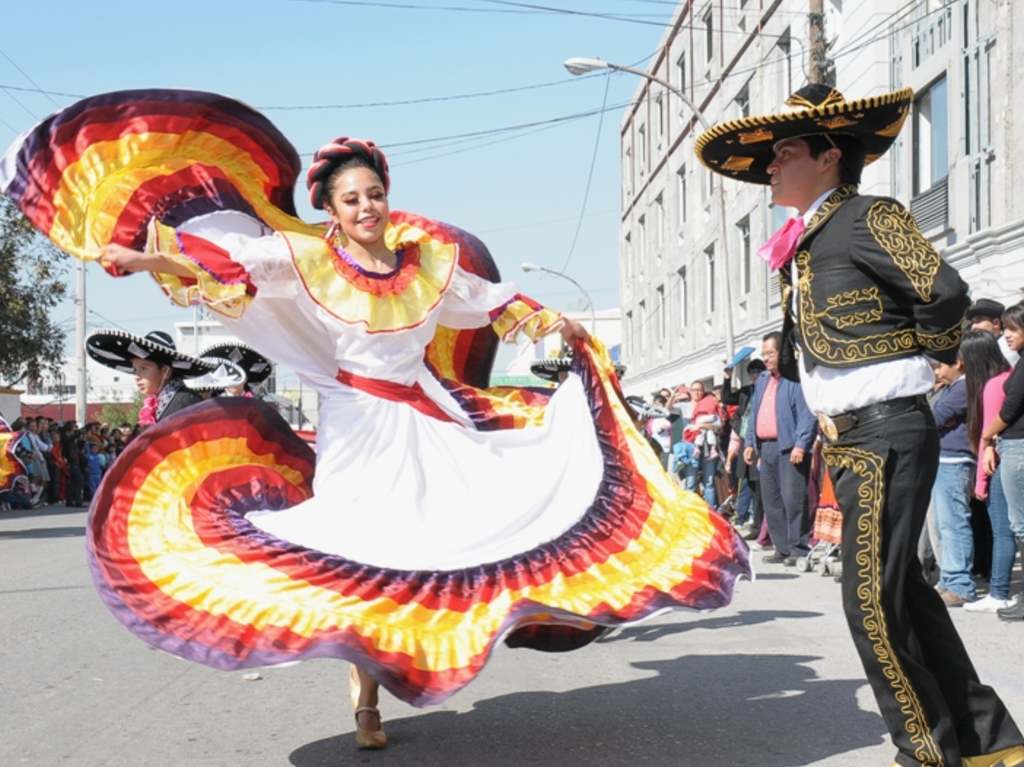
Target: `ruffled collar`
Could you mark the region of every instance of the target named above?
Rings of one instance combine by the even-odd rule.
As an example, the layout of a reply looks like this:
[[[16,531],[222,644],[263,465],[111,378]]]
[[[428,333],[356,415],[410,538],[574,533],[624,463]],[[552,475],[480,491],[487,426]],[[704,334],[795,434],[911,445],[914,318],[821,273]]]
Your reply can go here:
[[[344,250],[333,246],[320,237],[288,232],[284,236],[289,245],[297,272],[307,293],[316,304],[342,322],[364,326],[369,333],[390,333],[410,329],[423,324],[440,302],[451,281],[458,258],[458,247],[452,235],[440,224],[415,215],[394,211],[384,236],[386,245],[398,254],[399,260],[394,269],[386,273],[371,272],[362,267]]]

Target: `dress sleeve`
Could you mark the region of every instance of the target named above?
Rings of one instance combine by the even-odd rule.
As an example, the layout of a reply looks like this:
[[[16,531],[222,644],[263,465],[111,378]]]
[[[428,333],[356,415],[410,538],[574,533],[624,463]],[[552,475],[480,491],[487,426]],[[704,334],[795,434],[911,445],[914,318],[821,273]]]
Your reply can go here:
[[[507,343],[513,343],[518,333],[522,332],[535,342],[560,326],[561,315],[516,292],[514,286],[509,283],[493,283],[456,267],[451,284],[445,295],[439,320],[441,325],[457,329],[479,328],[490,324],[501,340]]]
[[[851,252],[853,260],[860,268],[878,279],[898,302],[911,306],[916,324],[917,341],[925,354],[947,364],[955,362],[961,334],[961,322],[970,303],[967,286],[957,271],[944,261],[920,230],[910,212],[894,199],[882,198],[872,203],[865,214],[855,223]]]
[[[265,298],[290,298],[295,296],[299,285],[289,249],[281,236],[272,234],[204,231],[200,234],[171,228],[154,220],[150,225],[145,251],[163,255],[190,271],[190,277],[154,272],[153,277],[176,305],[187,306],[202,303],[223,316],[234,319],[240,318],[257,294]]]

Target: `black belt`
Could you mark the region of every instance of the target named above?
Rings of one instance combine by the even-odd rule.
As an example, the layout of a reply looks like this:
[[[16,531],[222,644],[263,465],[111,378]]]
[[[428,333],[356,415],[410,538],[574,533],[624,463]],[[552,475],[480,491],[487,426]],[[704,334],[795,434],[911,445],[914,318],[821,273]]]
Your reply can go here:
[[[818,414],[819,425],[824,436],[833,441],[837,440],[840,435],[855,427],[927,406],[927,401],[923,394],[896,398],[873,404],[833,416]]]

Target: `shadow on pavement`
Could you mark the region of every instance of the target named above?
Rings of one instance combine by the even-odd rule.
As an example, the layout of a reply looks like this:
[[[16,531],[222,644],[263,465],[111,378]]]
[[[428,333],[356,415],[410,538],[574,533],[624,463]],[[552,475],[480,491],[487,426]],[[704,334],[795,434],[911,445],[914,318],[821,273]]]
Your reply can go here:
[[[42,528],[10,530],[0,530],[0,539],[40,539],[74,537],[80,537],[85,535],[85,527],[76,526],[74,527],[64,527]]]
[[[296,767],[365,763],[378,767],[415,764],[419,767],[520,764],[565,766],[583,764],[607,766],[664,765],[755,765],[762,767],[796,767],[881,743],[886,731],[879,715],[859,710],[854,696],[863,679],[820,680],[807,664],[821,659],[813,656],[732,654],[681,657],[677,659],[634,663],[635,668],[655,673],[648,678],[563,692],[517,692],[478,702],[470,712],[435,711],[385,722],[391,745],[381,753],[358,752],[351,732],[306,744],[290,754],[290,763]]]
[[[794,610],[743,610],[734,615],[723,615],[697,620],[670,624],[658,623],[643,623],[618,630],[607,636],[597,639],[597,643],[609,643],[619,641],[639,641],[648,642],[657,640],[665,636],[682,633],[697,629],[710,629],[736,627],[754,625],[781,619],[819,618],[823,613],[818,612]]]
[[[10,519],[33,518],[46,517],[59,515],[86,514],[88,510],[88,506],[74,507],[68,507],[61,505],[50,505],[31,510],[27,510],[13,509],[9,511],[0,513],[0,522]]]

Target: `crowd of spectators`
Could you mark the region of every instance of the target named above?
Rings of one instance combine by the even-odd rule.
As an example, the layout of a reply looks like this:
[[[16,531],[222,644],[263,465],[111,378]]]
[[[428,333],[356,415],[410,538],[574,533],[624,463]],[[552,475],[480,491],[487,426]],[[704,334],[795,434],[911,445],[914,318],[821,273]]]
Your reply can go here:
[[[1024,564],[1024,372],[1017,355],[1024,347],[1024,303],[1006,309],[997,302],[981,298],[968,310],[962,344],[956,364],[934,364],[935,384],[930,400],[941,439],[940,463],[933,489],[928,521],[920,546],[922,565],[948,607],[999,614],[1004,619],[1024,619],[1024,599],[1011,594],[1011,575],[1018,552]],[[780,376],[778,368],[780,333],[770,333],[762,339],[760,359],[748,358],[743,371],[723,370],[724,386],[707,391],[704,381],[658,390],[636,408],[650,443],[677,480],[731,520],[741,534],[765,550],[763,562],[793,567],[807,558],[815,542],[814,522],[825,471],[820,455],[821,441],[816,416],[809,410],[799,385]]]
[[[81,427],[72,421],[59,423],[46,416],[18,418],[9,425],[15,436],[8,449],[25,469],[25,474],[17,478],[9,490],[0,493],[0,505],[28,509],[48,504],[62,504],[72,507],[86,506],[98,487],[104,473],[124,448],[138,432],[139,427],[124,423],[113,425],[90,422]]]

